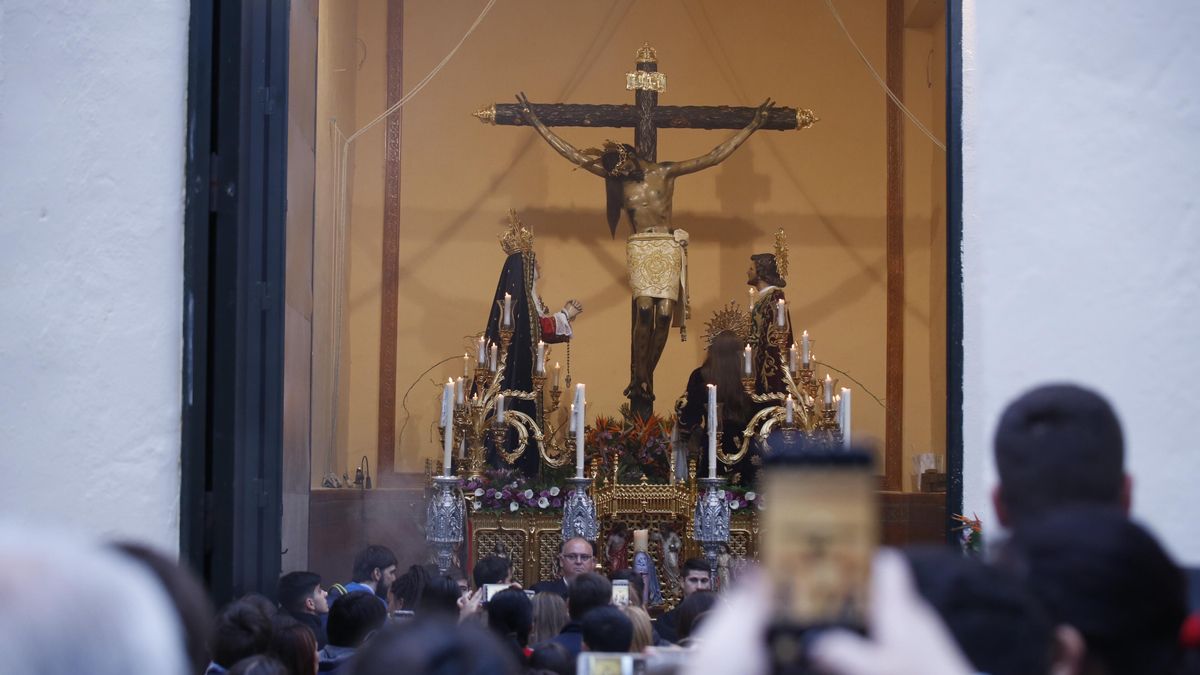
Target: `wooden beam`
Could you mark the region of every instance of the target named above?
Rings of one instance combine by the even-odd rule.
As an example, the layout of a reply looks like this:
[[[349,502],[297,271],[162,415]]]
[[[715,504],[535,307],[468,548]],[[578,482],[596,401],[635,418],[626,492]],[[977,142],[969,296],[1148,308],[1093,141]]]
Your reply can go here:
[[[614,104],[531,104],[532,110],[544,124],[551,127],[562,126],[621,128],[637,127],[642,117],[638,106]],[[740,129],[749,124],[757,111],[757,107],[735,106],[656,106],[651,113],[655,128],[692,129]],[[486,122],[504,126],[527,126],[516,104],[498,103],[474,114]],[[780,107],[769,111],[761,130],[792,130],[797,128],[800,111],[796,108]]]
[[[886,239],[887,261],[886,294],[886,388],[884,486],[886,490],[901,491],[903,484],[904,305],[904,187],[903,116],[897,105],[887,98],[886,119]],[[903,75],[904,0],[887,0],[886,21],[886,84],[893,93],[902,99]]]
[[[401,171],[400,154],[402,110],[387,118],[385,136],[385,173],[382,244],[379,367],[377,469],[377,484],[382,487],[390,480],[395,468],[395,458],[397,378],[397,338],[399,271],[398,266],[400,223],[400,189]],[[386,66],[387,71],[386,102],[388,106],[403,96],[403,20],[404,0],[388,0]]]

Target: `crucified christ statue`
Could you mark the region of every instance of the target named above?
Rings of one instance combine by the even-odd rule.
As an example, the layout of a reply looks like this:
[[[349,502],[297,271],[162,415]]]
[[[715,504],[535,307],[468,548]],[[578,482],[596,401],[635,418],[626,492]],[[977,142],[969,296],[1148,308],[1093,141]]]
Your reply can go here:
[[[627,261],[633,290],[630,382],[625,391],[633,414],[648,417],[653,409],[653,372],[664,349],[673,318],[681,328],[687,311],[686,262],[687,233],[673,226],[671,217],[674,183],[677,177],[706,169],[722,162],[765,123],[774,103],[769,98],[757,109],[749,124],[709,152],[699,157],[677,162],[645,160],[631,145],[607,142],[603,149],[579,150],[555,134],[539,119],[523,92],[517,98],[520,115],[562,156],[582,168],[606,180],[608,223],[613,234],[624,210],[634,230],[627,245]]]

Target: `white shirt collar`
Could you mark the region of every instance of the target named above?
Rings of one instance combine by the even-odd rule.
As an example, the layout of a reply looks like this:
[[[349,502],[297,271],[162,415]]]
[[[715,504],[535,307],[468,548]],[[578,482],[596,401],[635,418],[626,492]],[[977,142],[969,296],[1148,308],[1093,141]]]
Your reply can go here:
[[[777,286],[772,285],[768,285],[762,289],[757,291],[755,298],[755,306],[768,294],[772,291],[777,289]]]

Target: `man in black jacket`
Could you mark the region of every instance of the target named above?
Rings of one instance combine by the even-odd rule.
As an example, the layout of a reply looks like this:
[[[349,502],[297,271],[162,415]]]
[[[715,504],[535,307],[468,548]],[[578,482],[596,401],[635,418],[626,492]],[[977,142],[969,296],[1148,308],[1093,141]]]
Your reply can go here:
[[[327,644],[327,637],[324,622],[329,610],[327,598],[328,594],[321,586],[321,577],[315,573],[306,571],[297,571],[284,574],[278,582],[277,597],[281,608],[290,616],[311,629],[317,641],[319,650]]]

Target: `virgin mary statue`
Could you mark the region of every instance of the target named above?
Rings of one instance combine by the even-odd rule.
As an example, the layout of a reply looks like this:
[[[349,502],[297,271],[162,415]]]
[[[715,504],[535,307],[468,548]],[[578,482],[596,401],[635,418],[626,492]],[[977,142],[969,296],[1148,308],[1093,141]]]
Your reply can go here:
[[[501,247],[507,256],[501,271],[493,301],[490,307],[485,336],[489,344],[502,345],[500,330],[509,321],[513,332],[506,355],[500,390],[508,391],[533,392],[533,373],[538,366],[539,344],[566,343],[572,336],[571,324],[583,307],[577,300],[569,300],[560,311],[549,312],[538,294],[537,286],[540,270],[533,248],[534,237],[532,231],[521,222],[514,211],[509,211],[510,226],[499,236]],[[543,424],[540,400],[512,397],[506,401],[506,408],[521,411]],[[536,448],[531,444],[513,465],[528,477],[539,473],[540,463]],[[488,464],[494,468],[506,465],[488,436]],[[510,429],[506,438],[506,451],[510,451],[518,444],[516,432]],[[548,368],[543,361],[541,368]],[[505,311],[506,303],[510,311]]]

